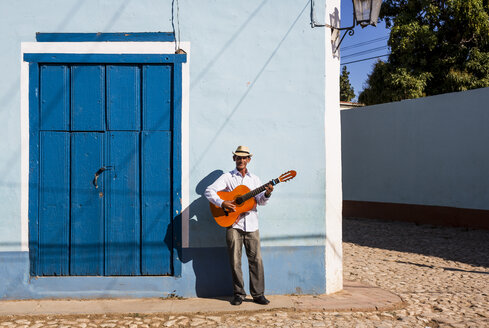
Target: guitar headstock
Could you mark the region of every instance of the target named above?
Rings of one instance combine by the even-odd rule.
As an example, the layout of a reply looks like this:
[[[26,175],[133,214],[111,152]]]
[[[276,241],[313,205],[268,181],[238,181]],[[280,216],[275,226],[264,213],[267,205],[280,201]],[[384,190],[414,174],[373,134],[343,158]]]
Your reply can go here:
[[[282,174],[278,179],[281,182],[285,182],[290,180],[294,178],[296,175],[297,174],[296,171],[292,170],[291,170],[287,172]]]

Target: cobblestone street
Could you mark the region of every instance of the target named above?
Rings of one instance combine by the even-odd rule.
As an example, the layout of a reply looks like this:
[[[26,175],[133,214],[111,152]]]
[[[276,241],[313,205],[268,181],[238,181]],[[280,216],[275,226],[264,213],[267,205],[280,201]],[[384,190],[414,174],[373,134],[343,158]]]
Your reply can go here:
[[[379,327],[489,327],[489,231],[419,225],[408,223],[355,219],[345,219],[343,227],[344,277],[349,280],[359,281],[388,290],[400,296],[407,305],[402,309],[382,312],[308,312],[276,310],[246,313],[199,313],[195,315],[157,315],[128,314],[122,315],[32,316],[0,316],[0,327],[131,327],[199,327],[203,326],[222,327]]]

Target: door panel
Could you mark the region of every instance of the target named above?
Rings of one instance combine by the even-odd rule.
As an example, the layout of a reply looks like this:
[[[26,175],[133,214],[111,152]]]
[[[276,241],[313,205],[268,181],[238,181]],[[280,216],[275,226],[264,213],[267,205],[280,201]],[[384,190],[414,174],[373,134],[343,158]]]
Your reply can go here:
[[[69,192],[70,142],[69,133],[65,132],[58,132],[44,131],[40,133],[40,165],[39,220],[39,273],[42,275],[65,275],[69,274],[69,222],[70,196]]]
[[[139,132],[119,131],[108,133],[107,160],[111,168],[107,172],[107,193],[106,244],[106,275],[134,275],[140,273],[140,231],[139,156]]]
[[[71,70],[71,94],[72,100],[71,131],[101,131],[105,130],[105,66],[101,65],[88,65],[78,66],[74,65]]]
[[[95,174],[104,164],[103,158],[104,148],[104,133],[89,132],[72,133],[71,162],[71,199],[72,203],[71,218],[71,275],[104,275],[104,212],[105,172],[97,178],[97,189],[94,183]]]
[[[143,130],[171,130],[171,111],[172,105],[171,101],[172,87],[171,83],[172,79],[172,73],[171,66],[167,65],[144,65],[143,70]]]
[[[171,133],[167,131],[142,132],[141,145],[141,156],[142,170],[141,175],[142,197],[142,247],[141,251],[142,257],[142,275],[160,275],[171,274],[172,252],[172,238],[171,187]]]
[[[140,68],[137,66],[131,66],[111,65],[107,67],[107,120],[109,130],[131,130],[135,131],[140,130],[140,118],[141,114],[140,107]]]
[[[42,130],[51,130],[68,131],[69,127],[70,92],[70,83],[69,79],[70,75],[69,67],[65,65],[42,65],[40,71],[41,86],[40,97],[40,122]]]

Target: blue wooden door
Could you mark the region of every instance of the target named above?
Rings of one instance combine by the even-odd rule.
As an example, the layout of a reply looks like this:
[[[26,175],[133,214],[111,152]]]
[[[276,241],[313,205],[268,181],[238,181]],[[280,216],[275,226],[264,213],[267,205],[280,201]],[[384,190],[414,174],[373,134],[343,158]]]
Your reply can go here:
[[[171,123],[174,103],[172,98],[173,66],[165,65],[54,64],[40,65],[39,130],[39,207],[37,256],[32,270],[35,275],[172,275],[173,245],[167,244],[172,231],[172,144],[173,132]]]
[[[107,162],[110,163],[110,168],[107,172],[106,179],[107,183],[106,194],[106,242],[105,246],[106,256],[106,275],[135,275],[140,273],[140,242],[141,234],[140,230],[139,159],[139,132],[129,131],[111,131],[107,136]]]
[[[171,133],[168,131],[145,131],[141,133],[141,143],[142,147],[141,156],[142,170],[141,174],[142,200],[142,217],[141,224],[142,246],[141,250],[142,258],[141,269],[143,274],[151,275],[153,273],[160,274],[164,274],[171,271],[171,253],[167,252],[164,240],[167,231],[172,231],[171,220],[166,219],[171,216],[171,183],[171,169],[169,165],[171,150]]]
[[[97,183],[98,189],[93,184],[94,175],[104,164],[104,144],[105,134],[98,132],[73,132],[71,136],[71,221],[70,264],[70,275],[103,275],[104,247],[104,179],[98,179]]]
[[[37,267],[39,275],[64,275],[69,274],[70,224],[70,174],[69,170],[70,156],[70,137],[68,132],[42,131],[40,134],[40,170],[39,181],[40,185],[39,192],[39,225],[43,228],[39,230],[38,243],[38,254],[39,258]]]

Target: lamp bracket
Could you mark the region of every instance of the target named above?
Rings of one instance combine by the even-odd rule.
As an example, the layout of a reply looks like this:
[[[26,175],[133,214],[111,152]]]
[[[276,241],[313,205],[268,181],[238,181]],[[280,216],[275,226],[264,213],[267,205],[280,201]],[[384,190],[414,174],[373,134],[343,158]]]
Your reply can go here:
[[[311,26],[312,28],[319,27],[327,27],[333,30],[339,30],[337,31],[348,30],[353,30],[355,26],[354,25],[349,27],[340,28],[327,24],[319,24],[312,20],[311,22]]]
[[[338,50],[343,40],[347,34],[351,36],[354,34],[354,29],[356,20],[355,18],[355,14],[353,14],[353,25],[348,27],[343,27],[343,28],[330,25],[331,24],[318,24],[315,19],[314,8],[314,0],[310,0],[311,7],[311,11],[310,15],[311,19],[311,28],[320,27],[326,27],[331,29],[332,35],[335,30],[340,31],[346,31],[341,38],[340,41],[336,47],[333,52],[334,54]]]
[[[343,40],[347,34],[351,36],[354,34],[354,30],[352,26],[351,28],[347,28],[337,29],[340,30],[347,30],[343,35],[340,40],[340,41],[334,50],[333,53],[337,53],[336,52],[340,47],[341,44]],[[332,27],[332,31],[334,30]]]

